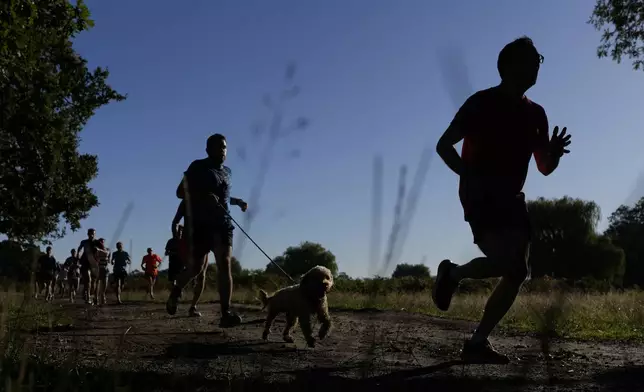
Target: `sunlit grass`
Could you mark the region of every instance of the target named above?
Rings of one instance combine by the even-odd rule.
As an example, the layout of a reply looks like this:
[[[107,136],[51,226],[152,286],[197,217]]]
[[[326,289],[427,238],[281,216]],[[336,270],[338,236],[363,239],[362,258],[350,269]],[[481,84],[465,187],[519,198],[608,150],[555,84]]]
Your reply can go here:
[[[555,293],[522,293],[500,324],[500,328],[506,331],[535,332],[543,332],[550,325],[556,336],[574,339],[644,340],[644,291],[628,291],[621,293],[593,294],[571,293],[562,295]],[[449,312],[441,312],[433,305],[430,292],[410,293],[392,293],[385,295],[369,295],[334,291],[329,294],[330,307],[351,310],[369,308],[415,312],[442,318],[475,321],[480,319],[489,294],[466,294],[454,296]],[[248,289],[237,289],[232,296],[235,303],[259,305],[256,292]],[[201,302],[217,300],[219,296],[212,290],[206,290],[202,297]],[[144,299],[144,294],[139,292],[127,294],[133,299]],[[159,292],[156,300],[162,303],[167,297],[167,292]],[[188,303],[192,294],[191,290],[187,290],[183,301]]]

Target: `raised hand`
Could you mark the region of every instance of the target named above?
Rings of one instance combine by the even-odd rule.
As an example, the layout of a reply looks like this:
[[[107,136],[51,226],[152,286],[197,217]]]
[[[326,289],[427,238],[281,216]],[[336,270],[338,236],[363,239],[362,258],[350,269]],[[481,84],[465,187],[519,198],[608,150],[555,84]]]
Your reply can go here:
[[[571,143],[571,135],[566,133],[568,128],[564,127],[559,135],[559,127],[555,126],[549,145],[549,149],[551,154],[557,157],[560,157],[570,152],[567,148]]]
[[[244,201],[240,199],[238,203],[238,205],[242,211],[243,212],[245,212],[247,210],[248,206],[248,204]]]

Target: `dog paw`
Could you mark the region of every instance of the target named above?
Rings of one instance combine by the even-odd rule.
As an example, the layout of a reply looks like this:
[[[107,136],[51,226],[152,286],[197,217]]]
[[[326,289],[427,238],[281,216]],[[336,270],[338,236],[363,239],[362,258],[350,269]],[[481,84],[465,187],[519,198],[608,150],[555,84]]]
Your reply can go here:
[[[294,340],[292,336],[288,335],[285,335],[284,334],[283,339],[286,343],[294,343]]]
[[[307,346],[311,348],[314,348],[315,346],[315,340],[312,336],[311,338],[307,338]]]

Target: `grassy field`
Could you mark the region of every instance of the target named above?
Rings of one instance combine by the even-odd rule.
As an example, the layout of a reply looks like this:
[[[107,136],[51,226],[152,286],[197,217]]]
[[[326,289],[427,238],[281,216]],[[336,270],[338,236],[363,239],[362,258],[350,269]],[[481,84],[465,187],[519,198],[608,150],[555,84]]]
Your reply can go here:
[[[615,341],[632,340],[639,342],[644,341],[644,292],[633,291],[620,293],[592,294],[571,293],[563,295],[536,293],[522,293],[508,315],[504,319],[500,328],[512,336],[511,331],[540,332],[551,330],[557,336],[571,339]],[[35,301],[14,290],[0,292],[0,349],[4,354],[1,371],[5,384],[0,383],[0,390],[24,390],[12,388],[9,383],[36,386],[26,390],[42,390],[47,385],[70,384],[62,378],[69,378],[69,383],[95,390],[97,385],[110,384],[113,374],[108,372],[97,374],[95,369],[92,376],[69,372],[81,367],[70,362],[65,369],[51,365],[53,347],[47,343],[37,351],[31,350],[28,336],[34,336],[33,331],[63,328],[75,323],[66,306],[45,304],[42,299]],[[460,294],[455,297],[449,312],[439,312],[433,305],[429,291],[414,293],[392,293],[385,295],[371,295],[333,291],[329,297],[331,307],[337,309],[352,310],[371,308],[419,313],[451,319],[475,321],[479,318],[485,305],[487,294]],[[249,289],[237,289],[234,295],[234,302],[258,305],[257,292]],[[160,305],[167,297],[167,291],[158,289],[156,295],[157,306],[155,311],[163,324],[168,322]],[[202,310],[218,311],[217,305],[204,303],[218,299],[213,289],[204,292]],[[123,297],[125,301],[141,301],[146,299],[143,291],[126,291]],[[114,302],[114,293],[108,293],[108,302]],[[399,315],[390,313],[388,318],[398,319]],[[428,321],[429,330],[437,328]],[[177,322],[184,322],[187,318],[176,318]],[[204,335],[206,340],[213,339],[210,335]],[[189,300],[190,294],[189,290],[184,300]],[[187,311],[187,305],[182,305],[182,311]],[[348,317],[337,314],[338,318]]]
[[[644,340],[644,291],[628,291],[620,293],[593,294],[573,293],[566,294],[522,293],[501,323],[500,328],[507,331],[536,332],[548,332],[560,337],[587,340],[599,339],[614,340]],[[392,293],[385,295],[369,295],[336,291],[328,296],[332,308],[352,310],[370,308],[385,310],[400,310],[425,314],[444,318],[477,321],[481,316],[489,294],[463,294],[455,296],[449,312],[441,312],[433,305],[430,292],[412,293]],[[233,302],[247,304],[259,304],[256,292],[246,289],[238,289],[234,294]],[[213,290],[207,290],[202,297],[202,302],[216,300],[218,296]],[[124,298],[142,300],[146,296],[141,292],[131,292],[124,295]],[[158,292],[158,301],[165,300],[167,292]],[[188,289],[186,299],[192,294]]]

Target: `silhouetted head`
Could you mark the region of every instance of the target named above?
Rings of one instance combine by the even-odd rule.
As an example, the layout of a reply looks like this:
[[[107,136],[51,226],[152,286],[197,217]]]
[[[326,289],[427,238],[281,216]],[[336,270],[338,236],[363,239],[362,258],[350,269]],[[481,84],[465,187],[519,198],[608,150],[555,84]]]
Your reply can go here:
[[[95,229],[91,228],[89,228],[87,234],[89,239],[94,239],[95,237]]]
[[[218,134],[214,134],[207,139],[207,143],[206,150],[208,157],[219,163],[223,164],[226,158],[227,152],[227,142],[225,136]]]
[[[105,240],[104,238],[100,238],[98,241],[101,246],[105,246]]]
[[[532,40],[528,36],[523,36],[506,45],[499,53],[497,64],[498,71],[503,83],[525,92],[536,83],[541,63],[543,63],[544,57],[537,51]]]
[[[74,257],[76,256],[76,249],[71,249],[71,256]]]
[[[147,253],[148,255],[152,255],[153,250],[151,249],[153,248],[147,248]]]
[[[123,247],[122,243],[120,241],[116,243],[116,247],[118,251],[122,251]]]
[[[46,249],[46,251],[47,255],[51,255],[52,251],[52,247],[51,246],[47,246]]]

